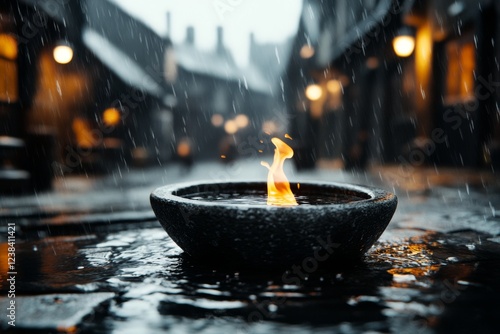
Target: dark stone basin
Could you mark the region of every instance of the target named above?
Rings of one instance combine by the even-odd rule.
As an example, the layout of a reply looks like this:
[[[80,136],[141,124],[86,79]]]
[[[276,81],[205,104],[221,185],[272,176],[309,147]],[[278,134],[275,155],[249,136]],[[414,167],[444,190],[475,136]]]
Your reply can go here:
[[[351,262],[359,259],[374,243],[384,231],[395,211],[398,201],[394,194],[377,188],[339,183],[301,183],[299,189],[296,184],[292,184],[292,189],[300,205],[292,207],[267,206],[265,201],[267,185],[263,182],[236,182],[220,183],[200,182],[169,185],[156,189],[150,197],[152,207],[162,226],[172,239],[188,254],[197,259],[223,265],[235,265],[255,267],[288,267],[295,264],[314,270],[320,262]]]

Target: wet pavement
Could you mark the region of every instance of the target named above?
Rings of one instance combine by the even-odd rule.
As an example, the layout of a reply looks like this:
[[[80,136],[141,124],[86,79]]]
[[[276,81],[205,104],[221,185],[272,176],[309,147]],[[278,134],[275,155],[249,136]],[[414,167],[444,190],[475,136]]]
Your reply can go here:
[[[265,180],[267,171],[255,161],[237,161],[233,164],[206,163],[196,165],[188,171],[178,164],[147,170],[117,170],[105,177],[70,176],[56,181],[54,191],[34,195],[0,198],[0,260],[2,280],[0,306],[2,333],[6,330],[25,332],[140,333],[176,332],[181,333],[301,333],[305,332],[326,333],[439,333],[498,333],[500,328],[500,219],[500,180],[492,172],[445,169],[415,169],[410,172],[394,167],[374,167],[367,172],[350,172],[331,168],[326,163],[316,171],[299,173],[289,168],[287,174],[292,181],[323,180],[372,185],[396,192],[400,200],[395,216],[380,239],[361,262],[347,268],[320,267],[312,272],[269,272],[257,269],[232,269],[193,261],[182,252],[161,228],[150,208],[149,195],[155,188],[168,183],[191,180]],[[16,327],[8,326],[6,319],[8,302],[7,227],[9,223],[16,226]]]

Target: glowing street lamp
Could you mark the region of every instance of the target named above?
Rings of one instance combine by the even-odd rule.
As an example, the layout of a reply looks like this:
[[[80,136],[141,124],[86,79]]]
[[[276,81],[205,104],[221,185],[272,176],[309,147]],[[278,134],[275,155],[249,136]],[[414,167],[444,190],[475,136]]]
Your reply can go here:
[[[300,53],[301,58],[305,59],[309,59],[310,58],[314,55],[315,51],[315,50],[312,46],[308,44],[304,44],[300,50],[299,55]]]
[[[72,48],[67,41],[61,41],[54,47],[53,52],[53,56],[55,61],[60,64],[67,64],[71,62],[73,58],[74,52]]]
[[[343,89],[342,84],[340,80],[332,79],[326,83],[326,87],[328,91],[329,92],[335,95],[342,91],[343,91]]]
[[[224,129],[226,132],[227,133],[231,135],[231,134],[235,134],[238,130],[238,126],[236,122],[237,121],[231,120],[227,120],[224,125]]]
[[[115,108],[109,108],[104,111],[102,116],[103,122],[106,126],[114,126],[118,124],[120,122],[121,118],[121,114],[119,110]]]
[[[308,99],[312,101],[315,101],[321,98],[322,94],[323,94],[321,86],[320,86],[316,84],[311,84],[306,87],[305,94]]]
[[[415,48],[415,38],[409,28],[405,27],[399,30],[397,34],[393,40],[393,47],[395,52],[397,56],[402,57],[406,57],[410,56],[413,52]]]
[[[234,120],[235,121],[238,128],[244,128],[248,126],[249,122],[249,118],[244,114],[240,114],[236,116]]]

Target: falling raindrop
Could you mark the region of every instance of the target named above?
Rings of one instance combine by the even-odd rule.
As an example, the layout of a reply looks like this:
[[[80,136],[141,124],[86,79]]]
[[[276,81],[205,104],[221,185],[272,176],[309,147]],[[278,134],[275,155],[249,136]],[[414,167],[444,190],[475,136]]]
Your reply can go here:
[[[59,81],[57,79],[56,82],[56,88],[58,93],[62,98],[62,93]]]

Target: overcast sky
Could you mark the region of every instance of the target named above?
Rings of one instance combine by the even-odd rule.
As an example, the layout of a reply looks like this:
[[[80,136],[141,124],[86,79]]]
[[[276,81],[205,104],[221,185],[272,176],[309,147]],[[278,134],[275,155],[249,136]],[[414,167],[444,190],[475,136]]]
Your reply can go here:
[[[258,42],[279,42],[292,35],[296,32],[302,5],[302,0],[169,0],[110,0],[117,4],[133,16],[141,20],[162,36],[167,34],[166,14],[169,10],[171,16],[172,39],[174,43],[181,42],[185,39],[186,27],[190,25],[195,26],[195,37],[196,45],[205,50],[214,48],[216,41],[216,26],[224,26],[224,40],[226,45],[232,52],[237,64],[246,65],[248,61],[249,34],[253,31]]]

